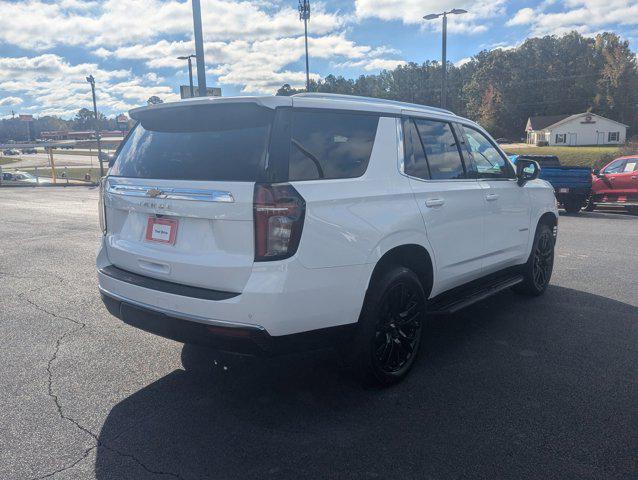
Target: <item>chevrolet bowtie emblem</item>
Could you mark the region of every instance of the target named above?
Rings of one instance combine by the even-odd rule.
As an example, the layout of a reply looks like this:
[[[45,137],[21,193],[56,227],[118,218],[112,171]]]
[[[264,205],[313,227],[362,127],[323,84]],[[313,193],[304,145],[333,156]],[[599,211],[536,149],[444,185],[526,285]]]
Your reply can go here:
[[[156,188],[152,188],[152,189],[147,190],[146,195],[147,196],[154,198],[159,196],[163,194],[164,192],[161,190]]]

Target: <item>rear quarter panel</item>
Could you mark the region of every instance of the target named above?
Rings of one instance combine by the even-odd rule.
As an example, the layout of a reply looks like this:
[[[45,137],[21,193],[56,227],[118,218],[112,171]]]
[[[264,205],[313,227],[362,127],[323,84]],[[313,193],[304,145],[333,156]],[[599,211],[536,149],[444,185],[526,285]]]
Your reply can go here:
[[[361,177],[353,179],[325,180],[293,182],[294,186],[306,201],[306,216],[303,233],[298,253],[299,261],[308,268],[321,268],[352,265],[375,264],[384,253],[395,246],[410,243],[421,245],[429,249],[422,220],[407,178],[399,174],[397,167],[398,158],[396,120],[392,117],[381,117],[369,164],[365,174]]]

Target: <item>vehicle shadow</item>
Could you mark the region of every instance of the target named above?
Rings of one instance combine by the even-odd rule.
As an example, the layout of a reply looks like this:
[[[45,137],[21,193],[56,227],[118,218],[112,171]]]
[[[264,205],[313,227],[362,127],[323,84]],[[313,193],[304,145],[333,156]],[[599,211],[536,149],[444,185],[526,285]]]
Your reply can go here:
[[[185,345],[181,356],[189,370],[176,370],[123,400],[111,410],[100,433],[95,470],[98,479],[127,478],[237,479],[288,478],[403,478],[436,479],[459,478],[637,478],[635,451],[638,439],[635,408],[638,395],[638,307],[586,293],[552,285],[543,298],[530,299],[506,292],[451,316],[435,317],[429,321],[423,352],[411,375],[401,384],[385,390],[362,389],[331,351],[273,359],[249,359],[227,363],[213,354]]]

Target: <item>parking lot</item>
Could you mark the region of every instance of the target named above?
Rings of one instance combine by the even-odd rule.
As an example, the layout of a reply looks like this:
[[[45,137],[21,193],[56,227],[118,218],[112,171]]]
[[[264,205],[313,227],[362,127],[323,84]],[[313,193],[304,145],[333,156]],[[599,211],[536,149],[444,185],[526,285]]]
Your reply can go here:
[[[505,292],[452,316],[436,317],[428,326],[424,352],[411,375],[401,385],[382,391],[366,390],[354,381],[331,351],[269,360],[235,362],[133,329],[109,315],[98,296],[94,261],[99,239],[96,188],[0,189],[0,312],[2,363],[0,369],[0,479],[135,479],[158,478],[203,479],[321,478],[508,479],[636,479],[638,470],[638,217],[610,211],[561,216],[553,282],[545,296],[533,300]]]

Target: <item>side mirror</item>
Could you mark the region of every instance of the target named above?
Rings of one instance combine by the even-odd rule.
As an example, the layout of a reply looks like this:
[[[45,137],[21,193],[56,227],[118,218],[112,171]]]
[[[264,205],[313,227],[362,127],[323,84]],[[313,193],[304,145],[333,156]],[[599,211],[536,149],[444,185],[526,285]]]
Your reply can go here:
[[[115,162],[115,156],[114,154],[110,154],[108,158],[108,166],[109,168],[113,167],[113,166]]]
[[[518,181],[518,186],[523,186],[527,182],[538,178],[540,173],[541,169],[537,161],[531,160],[518,158],[516,165],[516,170]]]
[[[601,173],[600,169],[594,169],[592,172],[595,176],[600,177],[605,176]]]

